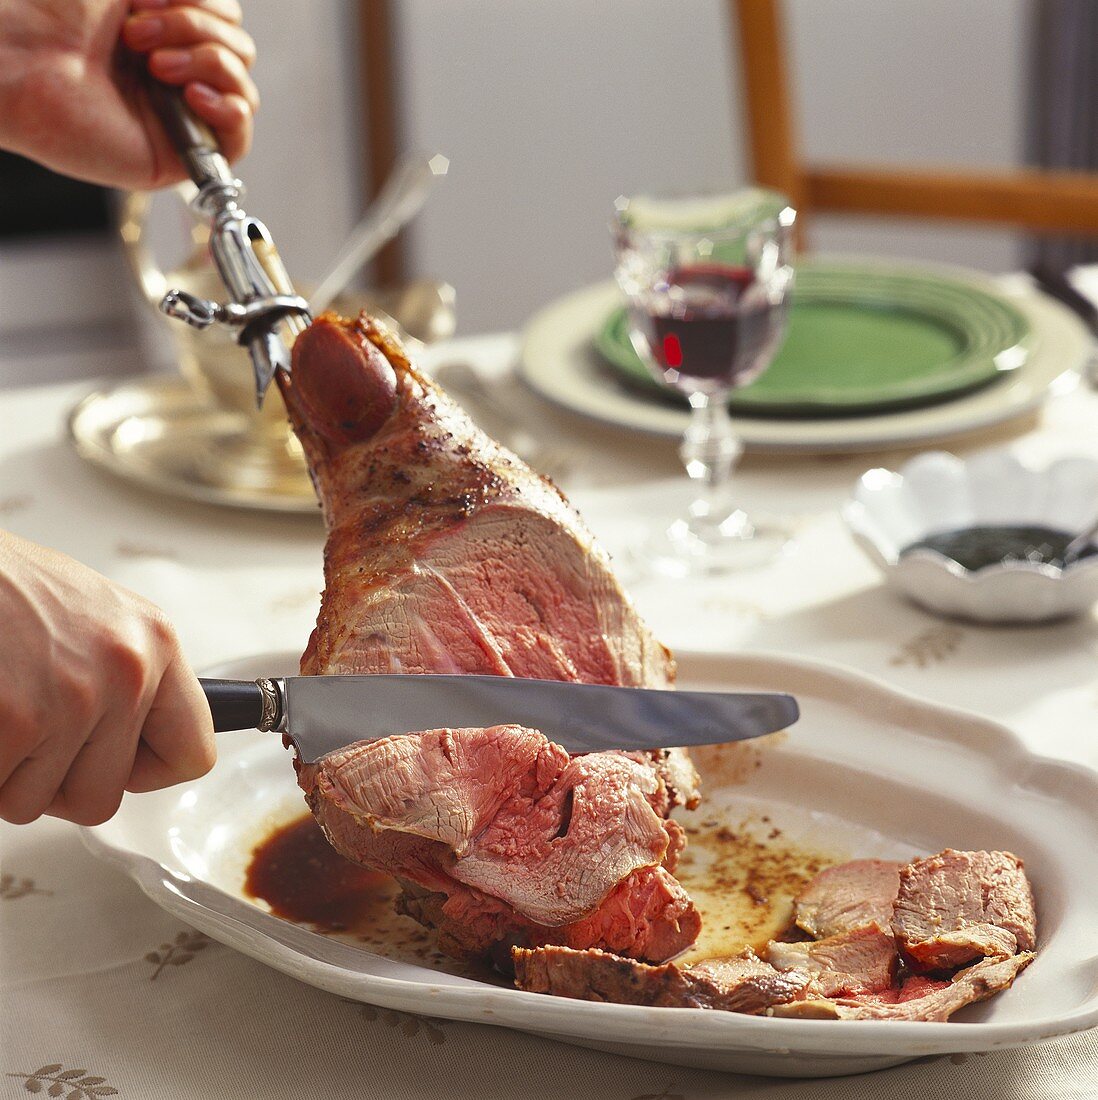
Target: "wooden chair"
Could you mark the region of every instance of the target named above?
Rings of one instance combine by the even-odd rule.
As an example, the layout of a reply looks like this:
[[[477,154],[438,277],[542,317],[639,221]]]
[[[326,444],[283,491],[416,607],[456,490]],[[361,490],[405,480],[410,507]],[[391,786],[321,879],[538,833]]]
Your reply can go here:
[[[369,203],[379,192],[400,154],[400,93],[397,63],[397,37],[395,11],[391,0],[357,0],[357,33],[359,85],[366,132],[364,173],[366,181],[364,200]],[[397,286],[405,280],[407,273],[406,238],[402,232],[381,250],[372,263],[373,284],[380,287]]]
[[[780,0],[728,0],[730,17],[738,26],[741,63],[745,93],[748,143],[756,182],[786,193],[798,209],[802,230],[817,213],[878,215],[1001,224],[1040,233],[1065,233],[1098,237],[1098,173],[1025,169],[998,172],[949,167],[921,170],[864,164],[804,162],[793,109]]]

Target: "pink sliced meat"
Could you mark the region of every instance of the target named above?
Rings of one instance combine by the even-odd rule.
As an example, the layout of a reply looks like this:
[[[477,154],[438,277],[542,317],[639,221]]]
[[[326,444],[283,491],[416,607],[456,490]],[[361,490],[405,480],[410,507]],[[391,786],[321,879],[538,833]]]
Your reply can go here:
[[[900,863],[873,859],[852,861],[826,869],[816,876],[795,901],[795,923],[812,937],[825,938],[874,924],[885,930],[890,929],[894,902],[899,886]]]
[[[823,997],[879,993],[891,987],[898,965],[898,959],[894,937],[872,925],[845,932],[816,941],[787,943],[772,941],[765,952],[766,959],[779,970],[797,970],[810,974],[812,995]]]
[[[950,980],[935,980],[920,976],[911,977],[898,989],[877,994],[854,997],[807,999],[772,1007],[769,1015],[805,1019],[868,1019],[922,1021],[945,1021],[955,1012],[968,1005],[988,998],[1010,987],[1018,975],[1035,958],[1032,953],[1026,952],[1003,960],[987,959],[959,972]]]
[[[970,852],[948,849],[936,855],[915,861],[901,870],[892,926],[905,957],[914,969],[925,971],[951,970],[980,958],[1003,959],[1036,947],[1036,918],[1032,891],[1021,860],[1009,852],[989,851]]]
[[[572,758],[537,732],[513,725],[486,729],[440,730],[357,743],[298,770],[312,809],[334,846],[347,858],[385,871],[429,893],[453,894],[453,902],[416,910],[448,928],[450,943],[464,942],[466,954],[487,953],[495,941],[558,942],[586,947],[597,943],[636,957],[661,960],[682,951],[696,937],[700,922],[692,902],[662,863],[677,856],[682,830],[669,824],[654,807],[667,810],[668,796],[655,769],[622,753],[598,753]],[[484,928],[449,929],[454,922],[470,922],[482,910]]]

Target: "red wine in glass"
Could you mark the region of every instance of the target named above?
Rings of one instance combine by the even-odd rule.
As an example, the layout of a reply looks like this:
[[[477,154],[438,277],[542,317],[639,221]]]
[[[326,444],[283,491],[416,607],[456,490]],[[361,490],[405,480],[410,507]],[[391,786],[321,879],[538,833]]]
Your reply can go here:
[[[643,558],[659,572],[676,577],[722,573],[769,562],[789,540],[784,524],[753,521],[735,502],[730,491],[732,471],[742,448],[726,402],[730,392],[753,381],[770,365],[782,340],[793,283],[792,235],[796,214],[782,195],[759,189],[749,189],[728,195],[620,198],[615,204],[617,215],[612,225],[616,262],[615,276],[628,301],[631,342],[650,373],[689,399],[690,411],[679,452],[694,489],[689,509],[647,541]]]
[[[632,329],[646,341],[648,356],[641,356],[661,373],[666,382],[685,392],[709,391],[718,392],[748,384],[768,365],[783,332],[785,316],[784,294],[776,304],[751,268],[717,263],[701,263],[675,267],[631,306]]]

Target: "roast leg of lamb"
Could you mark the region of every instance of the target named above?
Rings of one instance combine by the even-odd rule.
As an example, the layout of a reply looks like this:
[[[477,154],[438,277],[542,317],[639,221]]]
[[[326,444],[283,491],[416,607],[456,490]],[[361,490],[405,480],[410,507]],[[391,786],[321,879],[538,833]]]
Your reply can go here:
[[[420,673],[491,674],[639,686],[669,686],[675,673],[671,655],[651,634],[613,576],[608,558],[555,487],[477,429],[434,383],[411,364],[393,336],[365,316],[349,322],[328,314],[317,319],[295,344],[292,377],[282,380],[284,398],[315,483],[326,520],[325,585],[317,624],[300,665],[303,674]],[[668,815],[674,806],[696,802],[696,773],[682,750],[645,754],[599,753],[573,758],[552,742],[553,731],[504,726],[489,729],[433,730],[357,744],[299,769],[299,782],[328,839],[345,857],[394,874],[403,886],[401,909],[438,930],[440,947],[456,955],[508,957],[513,943],[601,949],[660,963],[690,946],[701,928],[698,912],[672,873],[685,836]]]
[[[764,952],[680,967],[668,961],[696,940],[699,913],[673,874],[686,837],[669,813],[697,801],[696,776],[685,752],[567,754],[546,730],[503,725],[488,729],[439,729],[352,744],[311,764],[298,763],[299,782],[322,829],[343,856],[393,874],[403,886],[399,908],[435,930],[444,951],[512,963],[519,988],[571,997],[815,1018],[939,1019],[1007,987],[1032,959],[1036,929],[1032,895],[1020,860],[1006,852],[946,852],[906,865],[866,859],[826,870],[796,899],[795,924],[813,939],[769,944]],[[351,323],[325,314],[296,343],[292,378],[281,379],[286,404],[308,460],[326,520],[325,585],[317,624],[302,660],[302,673],[474,673],[663,687],[674,681],[671,655],[652,636],[613,577],[608,560],[555,487],[476,429],[458,407],[408,361],[395,339],[364,316]]]

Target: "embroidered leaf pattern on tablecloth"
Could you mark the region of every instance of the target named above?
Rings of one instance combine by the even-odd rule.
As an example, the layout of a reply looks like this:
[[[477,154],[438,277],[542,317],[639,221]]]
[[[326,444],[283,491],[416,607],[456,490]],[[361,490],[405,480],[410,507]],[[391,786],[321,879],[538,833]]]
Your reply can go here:
[[[63,1097],[67,1100],[95,1100],[100,1097],[120,1095],[119,1089],[107,1084],[105,1076],[89,1075],[85,1068],[65,1069],[60,1062],[43,1066],[31,1073],[8,1073],[6,1076],[23,1080],[23,1088],[27,1093],[42,1094],[54,1098]]]
[[[379,1008],[353,1001],[348,1001],[364,1019],[373,1022],[379,1021],[396,1030],[406,1038],[410,1039],[420,1035],[424,1036],[434,1045],[443,1045],[447,1039],[439,1022],[412,1014]]]
[[[126,540],[122,540],[115,545],[115,553],[120,557],[130,559],[153,559],[178,560],[178,554],[173,550]]]
[[[145,961],[156,968],[150,977],[151,982],[156,980],[166,966],[179,966],[191,961],[196,953],[206,948],[212,941],[203,933],[192,930],[179,932],[172,943],[162,943],[157,951],[151,951],[145,955]]]
[[[33,503],[33,498],[25,494],[19,494],[6,497],[0,499],[0,516],[9,516],[26,509]]]
[[[942,663],[956,651],[965,635],[961,628],[952,623],[942,623],[929,628],[902,645],[890,661],[893,667],[912,666],[925,668],[932,664]]]
[[[12,873],[2,873],[0,877],[0,900],[15,900],[33,894],[48,896],[52,894],[50,890],[39,889],[32,878],[18,878]]]

